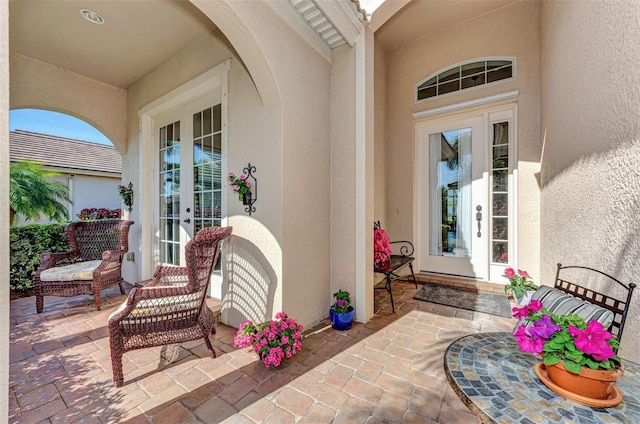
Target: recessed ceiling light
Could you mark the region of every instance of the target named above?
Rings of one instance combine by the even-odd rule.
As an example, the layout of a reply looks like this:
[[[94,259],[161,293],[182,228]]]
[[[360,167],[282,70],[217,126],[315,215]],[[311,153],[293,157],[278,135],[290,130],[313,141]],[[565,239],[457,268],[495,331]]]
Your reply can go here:
[[[86,9],[82,9],[81,8],[80,13],[84,18],[93,23],[98,24],[104,24],[105,22],[104,18],[99,14],[98,13],[91,10]]]

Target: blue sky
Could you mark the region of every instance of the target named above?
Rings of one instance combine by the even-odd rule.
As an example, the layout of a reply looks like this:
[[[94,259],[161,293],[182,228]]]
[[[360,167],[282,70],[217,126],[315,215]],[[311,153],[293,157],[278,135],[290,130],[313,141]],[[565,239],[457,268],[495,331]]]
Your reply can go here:
[[[113,145],[102,133],[89,124],[75,117],[68,115],[50,111],[34,109],[18,109],[10,111],[9,121],[10,131],[18,129],[28,131],[86,141],[109,145]]]

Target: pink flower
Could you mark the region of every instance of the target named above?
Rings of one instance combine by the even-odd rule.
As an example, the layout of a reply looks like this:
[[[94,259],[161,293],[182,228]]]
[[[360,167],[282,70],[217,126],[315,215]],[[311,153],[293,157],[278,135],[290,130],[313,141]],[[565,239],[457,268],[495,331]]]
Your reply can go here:
[[[513,313],[513,317],[518,319],[527,317],[531,315],[531,312],[537,312],[541,310],[543,306],[542,302],[538,300],[532,299],[529,304],[522,307],[516,307],[512,308]]]
[[[522,270],[518,270],[518,275],[528,278],[530,277],[528,273],[526,271]]]
[[[519,347],[523,352],[534,353],[538,354],[542,353],[543,347],[545,341],[544,339],[536,338],[531,337],[527,332],[524,324],[518,327],[516,331],[513,335],[517,342]]]
[[[500,259],[506,261],[508,256],[507,253],[508,252],[504,252],[500,255]]]
[[[510,267],[505,269],[504,274],[507,278],[511,278],[515,276],[515,271],[514,269]]]
[[[601,361],[609,359],[615,356],[615,353],[607,341],[613,337],[613,335],[605,329],[601,323],[592,320],[587,324],[587,328],[585,330],[581,330],[573,326],[569,326],[569,333],[575,338],[574,341],[575,346],[580,350],[585,353],[593,356],[596,361]]]

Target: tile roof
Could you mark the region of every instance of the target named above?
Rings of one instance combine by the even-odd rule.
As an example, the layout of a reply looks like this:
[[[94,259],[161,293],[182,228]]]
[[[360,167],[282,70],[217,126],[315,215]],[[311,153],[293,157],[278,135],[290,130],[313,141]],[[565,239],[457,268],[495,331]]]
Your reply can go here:
[[[84,141],[43,134],[21,130],[10,131],[10,163],[25,160],[30,160],[34,162],[43,164],[49,167],[62,168],[81,173],[82,171],[116,173],[122,173],[122,157],[115,147]]]

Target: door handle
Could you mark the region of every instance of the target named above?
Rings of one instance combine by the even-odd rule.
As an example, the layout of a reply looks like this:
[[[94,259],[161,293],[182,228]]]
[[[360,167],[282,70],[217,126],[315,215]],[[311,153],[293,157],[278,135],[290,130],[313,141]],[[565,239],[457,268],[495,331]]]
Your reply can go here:
[[[482,207],[481,205],[477,205],[476,208],[477,212],[476,213],[476,218],[478,229],[477,233],[477,237],[480,238],[481,236],[481,230],[482,212]]]
[[[191,222],[190,218],[186,218],[182,221],[186,223],[187,223],[187,224]]]

